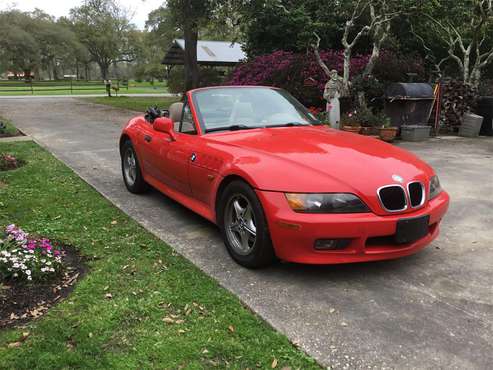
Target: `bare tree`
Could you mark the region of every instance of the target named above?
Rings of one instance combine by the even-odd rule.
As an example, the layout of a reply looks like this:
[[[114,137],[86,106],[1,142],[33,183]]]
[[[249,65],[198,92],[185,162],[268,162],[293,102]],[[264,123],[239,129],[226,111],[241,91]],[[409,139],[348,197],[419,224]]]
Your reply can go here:
[[[364,75],[368,75],[372,73],[374,66],[380,55],[380,51],[390,32],[390,22],[401,13],[397,10],[392,10],[386,0],[357,0],[354,6],[351,16],[346,22],[342,39],[341,41],[344,48],[344,60],[343,83],[346,90],[349,90],[350,69],[350,65],[353,49],[363,36],[370,35],[373,42],[372,53],[363,73]],[[369,13],[369,21],[365,24],[361,24],[357,30],[358,23],[364,15]]]
[[[368,62],[363,72],[364,77],[371,74],[380,55],[380,51],[390,32],[391,21],[402,12],[398,10],[392,10],[386,0],[357,0],[354,5],[350,13],[349,19],[345,23],[343,36],[341,41],[344,48],[343,81],[343,97],[349,93],[350,85],[350,64],[353,50],[362,37],[369,35],[372,41],[372,52]],[[315,35],[317,42],[312,45],[318,63],[328,77],[330,70],[321,59],[319,52],[320,38],[316,33]],[[362,18],[368,14],[368,20],[365,25]]]
[[[456,26],[452,20],[440,20],[430,14],[424,14],[431,22],[435,34],[446,47],[447,51],[447,55],[438,62],[433,52],[426,44],[423,37],[416,34],[429,54],[428,59],[435,61],[435,68],[439,74],[441,74],[443,64],[449,60],[454,61],[458,66],[464,81],[474,86],[478,85],[482,70],[493,60],[493,47],[487,47],[486,45],[490,36],[490,28],[493,24],[493,0],[471,0],[471,6],[467,7],[463,13],[463,20]]]

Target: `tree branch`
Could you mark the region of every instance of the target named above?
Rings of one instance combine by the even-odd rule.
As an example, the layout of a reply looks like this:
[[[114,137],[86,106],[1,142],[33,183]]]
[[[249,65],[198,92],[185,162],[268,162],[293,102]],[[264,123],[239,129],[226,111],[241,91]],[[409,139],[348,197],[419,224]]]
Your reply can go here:
[[[321,58],[320,53],[319,55],[320,38],[316,32],[313,32],[317,40],[316,44],[313,44],[312,46],[314,50],[314,53],[316,57],[318,63],[323,70],[329,79],[330,77],[330,70]]]

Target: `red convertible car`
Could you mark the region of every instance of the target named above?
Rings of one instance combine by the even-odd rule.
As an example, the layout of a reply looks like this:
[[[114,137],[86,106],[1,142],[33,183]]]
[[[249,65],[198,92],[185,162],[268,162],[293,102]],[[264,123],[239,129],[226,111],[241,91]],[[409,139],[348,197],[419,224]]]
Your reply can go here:
[[[241,265],[252,268],[269,265],[278,258],[287,261],[312,264],[332,264],[393,259],[415,253],[430,243],[439,234],[439,224],[448,208],[449,196],[441,187],[437,176],[431,167],[407,151],[372,138],[331,129],[317,121],[313,115],[285,90],[268,87],[235,87],[198,88],[185,94],[184,103],[174,103],[166,113],[151,108],[146,115],[133,118],[124,128],[120,140],[123,180],[131,193],[143,193],[149,185],[218,225],[229,253]]]

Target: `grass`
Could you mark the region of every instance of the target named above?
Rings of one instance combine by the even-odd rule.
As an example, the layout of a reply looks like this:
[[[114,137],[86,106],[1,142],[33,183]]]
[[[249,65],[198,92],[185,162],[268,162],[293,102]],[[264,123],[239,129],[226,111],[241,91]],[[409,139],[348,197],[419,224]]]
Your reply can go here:
[[[6,134],[6,136],[15,136],[19,134],[19,132],[15,126],[8,120],[1,117],[0,118],[0,122],[1,122],[7,127],[4,129],[0,129],[0,136],[4,134]]]
[[[178,97],[167,98],[163,97],[123,97],[101,97],[85,98],[83,99],[93,103],[100,104],[108,105],[119,108],[132,110],[136,111],[143,112],[150,106],[156,106],[167,109],[169,105],[181,99]]]
[[[29,160],[27,165],[15,171],[0,172],[0,180],[7,185],[0,188],[0,227],[13,222],[29,232],[44,235],[77,247],[86,258],[90,270],[87,276],[78,283],[72,295],[55,307],[44,317],[23,328],[0,331],[0,369],[36,369],[73,368],[100,369],[114,368],[123,369],[176,368],[198,369],[205,368],[270,368],[275,358],[278,362],[277,368],[318,368],[316,363],[241,304],[239,300],[194,266],[115,207],[50,154],[32,142],[0,144],[0,152],[7,152]],[[23,332],[30,332],[29,337],[17,348],[9,348],[8,344],[18,341]],[[105,297],[110,292],[112,299]]]
[[[41,82],[37,86],[34,82],[34,94],[32,94],[30,85],[28,84],[22,85],[22,81],[0,81],[0,96],[11,96],[34,95],[71,95],[70,86],[70,82],[66,81],[56,84],[62,86],[54,86],[54,84],[50,82],[45,83]],[[142,82],[130,81],[128,90],[122,86],[120,89],[119,94],[134,94],[157,93],[168,93],[166,82],[157,82],[153,85],[149,82]],[[102,82],[96,89],[90,89],[90,86],[83,86],[83,82],[80,81],[81,87],[88,90],[77,90],[77,83],[74,82],[74,88],[72,94],[77,95],[97,94],[106,95],[106,91]],[[19,84],[19,86],[8,86],[8,84]],[[3,91],[5,90],[14,90],[12,91]],[[114,94],[113,89],[111,94]]]

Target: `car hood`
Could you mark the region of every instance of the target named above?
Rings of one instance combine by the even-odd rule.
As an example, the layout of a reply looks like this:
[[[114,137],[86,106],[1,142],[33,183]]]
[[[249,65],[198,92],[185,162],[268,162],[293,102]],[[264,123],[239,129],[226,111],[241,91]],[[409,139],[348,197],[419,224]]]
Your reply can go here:
[[[235,155],[240,162],[247,156],[249,166],[246,168],[258,182],[258,187],[263,190],[303,192],[352,192],[364,197],[374,198],[379,187],[399,182],[393,179],[397,175],[403,179],[402,184],[418,179],[426,183],[433,172],[429,166],[412,154],[393,145],[385,143],[377,139],[331,129],[324,126],[309,126],[307,127],[290,127],[259,129],[212,134],[210,138],[216,143],[239,149],[242,152]]]

